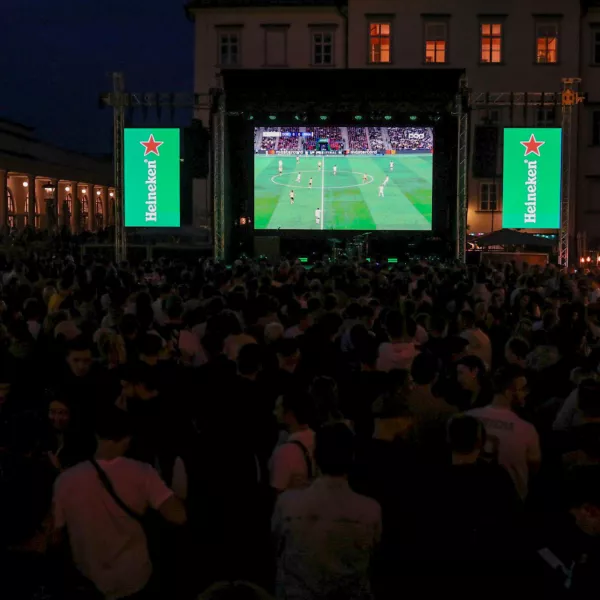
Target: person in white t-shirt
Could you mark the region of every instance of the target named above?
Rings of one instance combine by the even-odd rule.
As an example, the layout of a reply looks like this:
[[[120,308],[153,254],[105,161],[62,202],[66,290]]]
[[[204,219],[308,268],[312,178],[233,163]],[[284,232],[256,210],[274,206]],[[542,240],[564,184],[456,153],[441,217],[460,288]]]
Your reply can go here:
[[[463,328],[460,337],[467,340],[469,344],[468,349],[469,354],[479,357],[484,363],[487,369],[490,370],[492,359],[492,349],[491,342],[488,336],[477,326],[474,312],[470,310],[462,310],[460,316]]]
[[[321,210],[318,206],[315,211],[315,220],[317,225],[320,225],[321,219]]]
[[[541,459],[541,454],[538,434],[533,425],[520,418],[513,410],[519,406],[523,406],[526,394],[527,382],[523,369],[515,365],[509,365],[499,369],[494,375],[494,398],[491,404],[485,407],[471,410],[466,413],[478,419],[484,424],[491,449],[497,454],[499,464],[505,468],[512,477],[517,491],[521,498],[526,499],[530,475],[538,470]]]
[[[147,464],[123,457],[131,440],[132,423],[129,414],[113,406],[97,419],[98,446],[94,461],[85,461],[61,474],[54,486],[54,517],[56,531],[67,533],[76,568],[109,600],[117,600],[142,592],[148,586],[153,570],[148,550],[145,532],[140,522],[131,513],[141,516],[150,508],[157,510],[168,522],[178,525],[185,524],[186,514],[183,505],[163,482],[155,469]],[[106,478],[121,501],[129,508],[130,513],[120,506],[107,489],[101,478]]]
[[[278,398],[275,409],[275,415],[279,424],[283,427],[285,431],[274,451],[269,464],[271,486],[279,493],[290,489],[303,488],[310,484],[317,474],[314,458],[315,432],[309,427],[308,423],[314,415],[311,398],[306,394],[295,392],[290,392]]]

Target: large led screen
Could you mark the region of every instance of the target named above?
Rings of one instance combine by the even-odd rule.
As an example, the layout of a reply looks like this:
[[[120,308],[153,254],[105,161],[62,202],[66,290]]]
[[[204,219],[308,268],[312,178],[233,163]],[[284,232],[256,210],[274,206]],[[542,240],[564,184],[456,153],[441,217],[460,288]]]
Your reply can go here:
[[[173,128],[126,128],[124,136],[124,218],[126,227],[180,227],[180,130]]]
[[[562,153],[562,130],[558,128],[505,128],[504,134],[503,191],[502,224],[504,228],[543,229],[560,229],[561,177]]]
[[[412,127],[272,127],[254,128],[254,229],[275,230],[432,230],[433,132],[432,128]]]

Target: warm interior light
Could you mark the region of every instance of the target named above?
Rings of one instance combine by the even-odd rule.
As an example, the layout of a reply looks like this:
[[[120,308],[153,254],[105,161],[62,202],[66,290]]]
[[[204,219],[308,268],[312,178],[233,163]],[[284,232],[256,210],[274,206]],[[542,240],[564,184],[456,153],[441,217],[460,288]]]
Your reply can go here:
[[[27,188],[28,186],[28,182],[26,181],[24,181],[22,185],[23,185],[23,187]]]
[[[71,190],[70,186],[66,186],[65,189],[65,190],[68,194]]]
[[[82,194],[87,194],[87,188],[83,188],[82,190]]]
[[[114,197],[114,192],[110,192],[109,195],[111,198]]]
[[[97,196],[100,196],[101,194],[101,190],[97,190],[96,193]]]

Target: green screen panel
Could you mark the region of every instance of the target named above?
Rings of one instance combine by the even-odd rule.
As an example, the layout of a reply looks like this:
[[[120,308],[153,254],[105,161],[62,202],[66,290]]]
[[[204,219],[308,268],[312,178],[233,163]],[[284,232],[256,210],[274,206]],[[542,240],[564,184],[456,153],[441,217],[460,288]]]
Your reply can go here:
[[[176,128],[125,128],[124,140],[124,218],[126,227],[180,227],[180,131]]]
[[[562,130],[558,128],[505,128],[504,133],[503,202],[503,217],[502,224],[504,228],[535,229],[560,229],[561,178],[562,168]]]

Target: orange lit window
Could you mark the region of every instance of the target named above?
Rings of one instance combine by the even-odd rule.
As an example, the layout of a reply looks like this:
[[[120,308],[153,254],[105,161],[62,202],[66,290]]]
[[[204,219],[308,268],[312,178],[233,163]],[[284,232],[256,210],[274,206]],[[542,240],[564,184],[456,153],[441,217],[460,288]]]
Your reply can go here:
[[[537,27],[536,42],[536,62],[540,64],[552,64],[558,62],[558,26],[555,24],[539,24]]]
[[[447,59],[447,29],[445,23],[426,23],[425,62],[441,64],[446,63]]]
[[[369,49],[370,47],[369,57],[371,63],[391,63],[391,25],[388,23],[371,23],[369,31]]]
[[[481,24],[480,36],[481,38],[481,62],[484,63],[497,64],[502,62],[502,24],[497,23],[495,24]]]

